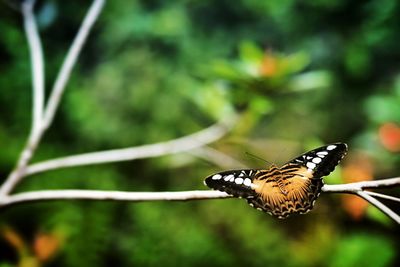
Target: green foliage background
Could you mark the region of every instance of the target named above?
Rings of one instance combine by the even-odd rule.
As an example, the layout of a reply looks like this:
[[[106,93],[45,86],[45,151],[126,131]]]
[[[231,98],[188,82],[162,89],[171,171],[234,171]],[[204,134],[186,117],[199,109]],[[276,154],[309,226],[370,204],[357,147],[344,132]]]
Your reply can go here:
[[[253,167],[263,167],[263,163],[247,158],[244,151],[250,152],[271,161],[282,163],[299,153],[325,143],[339,141],[348,143],[351,150],[367,153],[374,165],[374,177],[394,177],[400,173],[399,151],[390,151],[382,145],[378,130],[386,123],[400,124],[400,9],[398,1],[289,0],[271,1],[242,0],[238,1],[159,0],[139,1],[108,1],[75,68],[55,121],[41,144],[34,161],[94,151],[140,145],[168,140],[192,133],[236,112],[240,113],[240,119],[230,135],[212,146],[217,149]],[[0,238],[0,266],[160,266],[366,266],[398,266],[399,228],[379,212],[369,207],[360,220],[354,220],[342,207],[343,201],[340,196],[323,195],[309,215],[278,220],[248,207],[243,201],[234,199],[184,202],[112,203],[72,201],[27,204],[0,211],[0,226],[19,235],[27,247],[23,254],[4,238]],[[207,189],[202,184],[203,177],[222,168],[188,154],[179,154],[174,156],[53,171],[27,178],[16,191],[69,188],[146,191]],[[29,55],[20,14],[3,1],[0,10],[0,110],[1,114],[0,129],[0,181],[12,169],[29,132],[31,112],[31,81]],[[62,61],[89,5],[89,1],[46,1],[38,1],[36,12],[46,58],[46,86],[48,94]],[[44,263],[25,260],[35,256],[31,248],[38,233],[48,233],[60,242],[57,251]],[[339,168],[326,182],[342,182]]]

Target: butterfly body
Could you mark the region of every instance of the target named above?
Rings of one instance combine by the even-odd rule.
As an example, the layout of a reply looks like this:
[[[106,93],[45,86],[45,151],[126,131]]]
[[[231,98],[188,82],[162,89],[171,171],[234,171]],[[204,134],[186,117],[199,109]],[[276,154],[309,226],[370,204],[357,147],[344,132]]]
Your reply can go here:
[[[255,208],[259,209],[279,218],[285,218],[290,215],[296,213],[305,213],[311,210],[322,189],[323,183],[322,177],[327,175],[334,170],[335,167],[345,155],[347,151],[347,145],[343,143],[335,143],[318,148],[301,155],[280,167],[273,164],[269,169],[261,169],[233,170],[221,172],[210,176],[205,179],[205,184],[213,189],[223,191],[236,197],[246,198],[249,204]]]

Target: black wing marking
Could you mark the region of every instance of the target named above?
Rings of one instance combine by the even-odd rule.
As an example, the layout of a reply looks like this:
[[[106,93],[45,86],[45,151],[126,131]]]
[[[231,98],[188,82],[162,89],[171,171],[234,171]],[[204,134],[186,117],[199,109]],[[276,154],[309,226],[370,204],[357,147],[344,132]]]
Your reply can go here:
[[[313,174],[313,178],[320,178],[327,175],[332,172],[341,159],[346,155],[347,151],[347,145],[344,143],[335,143],[327,145],[314,149],[299,156],[285,164],[281,169],[284,170],[287,168],[291,168],[294,164],[303,166],[310,170]]]
[[[205,185],[213,189],[223,191],[236,197],[251,198],[255,196],[255,192],[252,188],[253,180],[257,171],[258,170],[249,169],[245,170],[233,170],[221,172],[211,175],[205,179]]]

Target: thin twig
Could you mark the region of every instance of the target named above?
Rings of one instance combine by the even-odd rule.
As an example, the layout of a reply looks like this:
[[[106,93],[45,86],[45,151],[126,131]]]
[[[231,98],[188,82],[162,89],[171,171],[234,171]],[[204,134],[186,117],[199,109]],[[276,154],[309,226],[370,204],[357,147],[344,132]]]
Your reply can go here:
[[[33,115],[31,132],[32,131],[36,133],[40,130],[42,121],[44,102],[44,81],[45,77],[44,66],[43,53],[42,46],[34,16],[33,11],[35,0],[27,0],[22,3],[22,12],[24,20],[24,26],[29,46],[31,59],[32,70],[33,106]]]
[[[395,177],[397,178],[392,178],[379,180],[367,181],[352,183],[345,184],[329,185],[325,185],[322,189],[322,191],[329,193],[357,193],[358,191],[362,191],[363,189],[384,188],[398,186],[400,185],[400,177]]]
[[[26,169],[25,175],[30,175],[55,169],[65,168],[86,165],[100,164],[105,163],[125,161],[142,158],[156,157],[186,151],[206,145],[219,139],[227,133],[233,124],[231,120],[227,120],[213,125],[196,133],[187,136],[164,142],[121,149],[117,149],[105,151],[89,153],[54,159],[34,164],[30,166]]]
[[[387,195],[375,192],[369,191],[363,191],[367,194],[378,198],[385,199],[397,202],[400,202],[400,198]]]
[[[46,107],[44,117],[44,123],[43,127],[46,129],[50,126],[52,122],[68,80],[79,55],[86,40],[88,35],[100,13],[104,4],[104,0],[94,0],[88,12],[85,17],[83,22],[70,48],[63,64],[59,73],[57,77]]]
[[[366,200],[372,204],[383,212],[399,224],[400,224],[400,216],[393,211],[385,205],[370,195],[363,191],[358,191],[357,194],[358,195]]]

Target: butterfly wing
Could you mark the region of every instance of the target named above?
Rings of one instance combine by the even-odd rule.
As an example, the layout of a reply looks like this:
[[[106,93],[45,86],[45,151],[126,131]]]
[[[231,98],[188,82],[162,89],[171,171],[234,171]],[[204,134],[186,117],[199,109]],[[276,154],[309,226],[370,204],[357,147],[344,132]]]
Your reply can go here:
[[[296,165],[303,166],[309,170],[312,174],[312,179],[320,178],[327,175],[334,170],[337,165],[346,154],[347,152],[347,145],[344,143],[335,143],[320,147],[305,153],[299,156],[285,164],[281,169],[285,168],[286,165],[290,170],[290,166]]]
[[[214,174],[206,178],[204,182],[209,187],[213,189],[223,191],[236,197],[242,198],[254,197],[255,192],[252,188],[253,182],[255,176],[256,170],[249,169],[247,170],[234,170],[226,171]]]
[[[285,197],[281,192],[280,188],[276,181],[276,176],[279,175],[280,171],[278,167],[274,165],[269,170],[234,170],[217,173],[206,178],[204,183],[210,188],[222,191],[239,198],[246,198],[249,204],[250,205],[255,208],[267,212],[272,215],[278,216],[282,212],[280,207],[286,203]]]
[[[284,218],[294,213],[305,213],[309,211],[313,208],[315,201],[319,196],[324,183],[322,177],[327,175],[333,171],[336,166],[347,153],[347,145],[342,143],[336,143],[317,148],[301,155],[287,163],[280,168],[280,175],[274,177],[283,184],[287,194],[285,195],[280,192],[275,190],[271,190],[270,185],[265,186],[260,190],[257,198],[252,199],[248,199],[248,202],[261,209],[271,214],[280,218]],[[254,181],[256,185],[258,181],[257,177]]]
[[[335,167],[345,155],[347,151],[347,145],[343,143],[336,143],[317,148],[299,156],[285,164],[280,168],[273,166],[267,170],[236,170],[221,172],[210,176],[205,179],[205,184],[211,188],[226,192],[236,197],[240,197],[247,198],[248,203],[252,206],[279,218],[284,218],[294,213],[305,213],[312,209],[315,201],[320,194],[323,183],[322,177],[327,175],[334,170]]]

